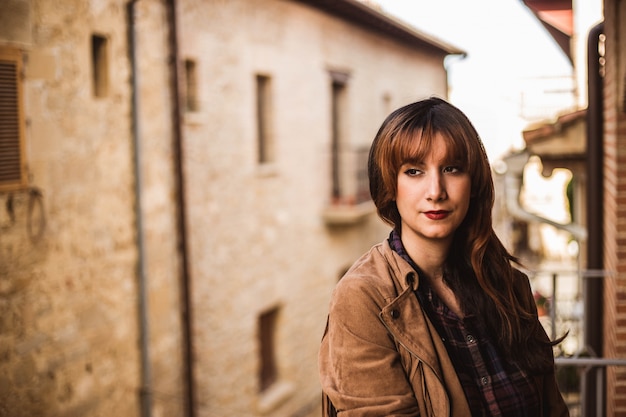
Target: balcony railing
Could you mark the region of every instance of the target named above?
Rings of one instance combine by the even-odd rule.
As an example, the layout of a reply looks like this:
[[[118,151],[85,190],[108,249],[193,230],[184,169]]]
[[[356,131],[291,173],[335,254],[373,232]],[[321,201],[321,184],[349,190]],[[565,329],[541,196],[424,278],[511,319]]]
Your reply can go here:
[[[337,162],[333,169],[331,198],[323,214],[325,222],[330,225],[348,225],[358,223],[376,210],[371,200],[369,190],[369,183],[367,171],[368,147],[359,147],[344,151],[335,156]]]
[[[583,416],[603,416],[605,411],[606,371],[607,367],[619,367],[626,366],[626,358],[608,358],[598,357],[585,346],[584,321],[585,315],[583,297],[584,280],[593,279],[605,279],[609,274],[605,271],[556,271],[532,271],[529,275],[535,295],[541,322],[552,339],[557,338],[569,331],[567,338],[555,350],[555,361],[558,381],[572,417]],[[595,389],[590,398],[586,384]]]
[[[572,373],[570,371],[575,369],[578,375],[584,375],[589,378],[589,373],[595,372],[596,393],[595,410],[594,417],[599,417],[605,414],[604,403],[606,388],[605,384],[606,368],[612,366],[626,366],[626,359],[614,359],[581,357],[557,357],[555,360],[557,371],[557,376],[561,376],[560,381],[563,386],[562,380]],[[572,393],[565,391],[564,396],[570,412],[570,417],[584,416],[585,405],[583,404],[584,398],[579,392]],[[584,388],[581,385],[580,390]]]

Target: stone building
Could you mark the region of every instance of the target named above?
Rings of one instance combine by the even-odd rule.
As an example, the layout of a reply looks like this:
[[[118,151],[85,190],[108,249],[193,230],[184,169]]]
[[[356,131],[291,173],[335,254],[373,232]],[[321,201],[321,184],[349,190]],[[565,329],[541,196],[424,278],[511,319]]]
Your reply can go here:
[[[332,286],[356,257],[388,233],[368,200],[363,161],[369,144],[385,115],[396,107],[429,95],[447,96],[446,56],[463,52],[355,0],[313,1],[299,0],[98,0],[4,0],[0,5],[0,416],[307,416],[320,404],[317,354]]]

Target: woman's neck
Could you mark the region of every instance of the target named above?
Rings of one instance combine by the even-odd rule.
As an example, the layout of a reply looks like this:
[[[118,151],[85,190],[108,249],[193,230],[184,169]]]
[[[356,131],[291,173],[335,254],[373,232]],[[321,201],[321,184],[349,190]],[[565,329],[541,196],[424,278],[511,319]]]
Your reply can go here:
[[[441,301],[461,319],[465,316],[457,296],[444,280],[444,267],[448,252],[447,245],[445,250],[427,245],[427,246],[412,253],[407,249],[409,255],[420,269],[423,275],[425,280],[433,291],[437,294]]]
[[[450,244],[447,242],[429,242],[427,244],[410,241],[406,241],[402,237],[402,242],[405,249],[412,260],[420,269],[423,274],[431,281],[438,281],[443,279],[443,270],[447,257]]]

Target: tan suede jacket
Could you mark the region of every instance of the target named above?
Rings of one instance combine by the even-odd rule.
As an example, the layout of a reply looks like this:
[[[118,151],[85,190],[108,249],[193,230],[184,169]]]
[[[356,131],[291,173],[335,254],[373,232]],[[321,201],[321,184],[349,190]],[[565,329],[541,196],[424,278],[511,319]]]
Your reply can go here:
[[[356,262],[338,284],[333,293],[327,324],[319,354],[319,367],[324,403],[324,416],[334,415],[335,411],[341,416],[375,417],[388,416],[471,417],[470,410],[458,378],[442,341],[422,309],[414,292],[418,286],[418,276],[413,268],[393,251],[386,240],[373,248]],[[553,374],[535,377],[542,401],[543,416],[569,416]],[[523,274],[519,284],[527,287],[529,308],[535,308],[528,280]]]

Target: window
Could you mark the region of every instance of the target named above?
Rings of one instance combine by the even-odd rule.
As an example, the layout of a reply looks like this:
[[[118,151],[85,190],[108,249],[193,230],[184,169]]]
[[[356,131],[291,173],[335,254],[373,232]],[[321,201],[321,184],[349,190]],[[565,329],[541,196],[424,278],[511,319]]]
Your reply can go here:
[[[271,82],[271,77],[264,75],[256,75],[256,105],[257,127],[257,147],[258,145],[257,161],[261,164],[265,164],[275,162],[274,150],[272,120],[272,105]]]
[[[331,195],[333,202],[339,203],[343,203],[343,198],[345,193],[341,170],[344,165],[344,158],[345,138],[344,128],[346,108],[346,95],[348,75],[344,73],[335,72],[331,72],[331,164],[331,168],[332,188]]]
[[[22,103],[21,76],[21,54],[19,50],[8,48],[0,48],[0,190],[12,190],[26,187],[26,176],[24,146],[24,120]]]
[[[108,94],[108,39],[99,35],[92,35],[92,76],[93,92],[94,96],[99,98],[104,97]]]
[[[188,59],[184,61],[184,77],[185,82],[184,87],[184,103],[186,112],[195,112],[199,110],[198,91],[197,66],[195,61]]]
[[[277,380],[278,374],[277,370],[275,346],[275,334],[279,309],[276,307],[261,314],[258,319],[259,355],[260,355],[259,384],[260,391],[264,391],[274,384]]]
[[[327,226],[355,226],[375,212],[375,207],[371,201],[369,193],[369,183],[367,173],[367,163],[369,147],[351,143],[350,118],[350,102],[348,82],[350,74],[346,72],[330,70],[329,96],[330,118],[329,132],[330,136],[329,163],[330,168],[329,177],[329,203],[322,212],[322,216]]]

